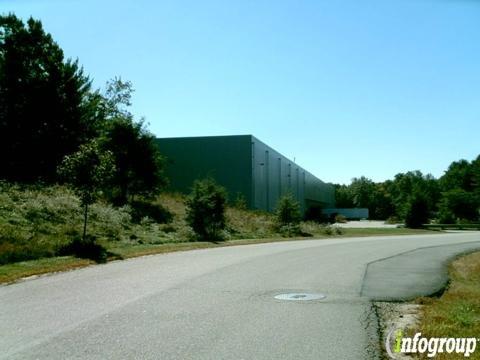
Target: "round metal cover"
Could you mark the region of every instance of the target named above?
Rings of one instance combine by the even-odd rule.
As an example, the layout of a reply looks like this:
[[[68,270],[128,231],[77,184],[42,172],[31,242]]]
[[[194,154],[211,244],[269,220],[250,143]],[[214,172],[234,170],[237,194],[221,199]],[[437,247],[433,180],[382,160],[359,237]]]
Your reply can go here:
[[[326,299],[326,295],[318,293],[287,293],[285,294],[280,294],[275,296],[274,298],[279,300],[298,301],[320,300]]]

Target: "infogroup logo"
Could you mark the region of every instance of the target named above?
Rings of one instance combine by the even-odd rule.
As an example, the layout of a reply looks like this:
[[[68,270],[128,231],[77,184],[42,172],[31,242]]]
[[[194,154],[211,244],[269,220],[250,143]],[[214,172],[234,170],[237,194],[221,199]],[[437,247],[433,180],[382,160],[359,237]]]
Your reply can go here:
[[[470,357],[475,351],[477,343],[480,339],[474,338],[460,338],[434,337],[430,338],[422,337],[422,333],[417,333],[412,337],[404,337],[403,331],[400,329],[392,329],[388,334],[385,343],[386,350],[389,356],[393,359],[398,359],[400,354],[427,354],[427,357],[432,358],[441,353],[453,354],[451,353],[461,354],[465,357]]]

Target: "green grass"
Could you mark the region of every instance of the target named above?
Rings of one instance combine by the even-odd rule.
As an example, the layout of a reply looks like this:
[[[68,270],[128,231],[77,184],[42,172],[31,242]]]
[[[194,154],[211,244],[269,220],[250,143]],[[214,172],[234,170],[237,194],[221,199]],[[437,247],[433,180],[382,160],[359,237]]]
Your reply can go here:
[[[422,321],[418,329],[424,337],[452,337],[456,338],[471,337],[478,338],[480,333],[480,252],[476,252],[459,258],[452,262],[449,268],[450,282],[448,287],[441,297],[437,299],[433,298],[422,298],[417,301],[424,304]],[[451,354],[438,354],[436,359],[464,359],[463,355]],[[477,349],[468,359],[480,359],[480,349]]]
[[[71,270],[87,266],[94,263],[92,260],[82,259],[68,256],[70,257],[58,257],[18,262],[0,266],[0,283],[10,283],[19,279],[35,275],[39,275],[48,273]]]
[[[89,265],[91,261],[64,256],[72,254],[70,245],[74,239],[79,239],[82,229],[82,213],[78,199],[68,188],[60,186],[21,186],[0,182],[0,282],[10,282],[23,277],[55,271],[59,271]],[[287,240],[293,239],[278,232],[273,214],[232,207],[227,208],[227,228],[223,234],[226,241],[219,244],[204,242],[192,242],[192,232],[185,222],[184,196],[176,194],[162,194],[147,204],[135,209],[129,206],[117,208],[101,201],[91,206],[88,225],[88,232],[95,237],[97,243],[104,247],[108,253],[108,260],[119,259],[168,252],[220,246],[227,246]],[[427,231],[404,229],[341,229],[312,222],[302,222],[300,227],[303,238],[322,238],[382,235],[397,235],[423,233]]]

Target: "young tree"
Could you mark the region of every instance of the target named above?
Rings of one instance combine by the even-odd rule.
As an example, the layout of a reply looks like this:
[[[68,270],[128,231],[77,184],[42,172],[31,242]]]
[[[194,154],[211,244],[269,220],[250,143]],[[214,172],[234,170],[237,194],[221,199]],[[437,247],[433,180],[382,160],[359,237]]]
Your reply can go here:
[[[134,122],[133,115],[127,110],[131,103],[132,86],[130,82],[124,82],[120,78],[116,78],[107,83],[107,88],[104,99],[105,109],[107,118],[104,132],[101,138],[101,146],[113,154],[116,170],[112,178],[113,196],[114,200],[117,204],[122,205],[133,199],[134,195],[152,196],[162,189],[167,183],[164,173],[165,160],[160,153],[154,137],[146,128],[144,121]]]
[[[167,183],[164,173],[164,159],[160,154],[157,146],[155,142],[155,137],[144,128],[143,123],[137,123],[127,118],[116,118],[108,122],[105,134],[102,138],[102,147],[111,152],[117,169],[113,175],[111,184],[113,188],[115,202],[121,205],[126,203],[136,195],[152,196],[162,189]]]
[[[277,223],[281,226],[296,225],[300,223],[301,219],[300,204],[295,200],[291,194],[286,194],[280,198],[277,205],[276,214]]]
[[[277,204],[276,213],[276,222],[278,227],[278,231],[285,236],[293,236],[301,233],[300,225],[301,217],[300,205],[294,198],[292,194],[286,194],[279,199]]]
[[[58,169],[58,173],[67,183],[71,184],[76,194],[79,196],[84,212],[83,237],[82,235],[83,242],[86,242],[88,211],[88,206],[95,202],[99,192],[112,175],[115,169],[112,154],[108,152],[101,151],[97,142],[93,141],[81,146],[78,151],[65,157]]]
[[[225,228],[226,224],[225,212],[227,197],[225,189],[217,184],[213,179],[208,178],[203,180],[198,180],[194,182],[192,191],[186,202],[187,211],[186,216],[186,220],[200,240],[213,241],[221,240],[221,231]]]
[[[96,136],[98,128],[98,118],[94,116],[95,103],[90,95],[91,82],[76,61],[65,60],[62,50],[49,34],[45,32],[40,21],[30,18],[25,25],[15,14],[0,17],[0,178],[17,181],[33,181],[40,179],[47,181],[55,180],[57,167],[65,155],[75,152],[81,144]]]

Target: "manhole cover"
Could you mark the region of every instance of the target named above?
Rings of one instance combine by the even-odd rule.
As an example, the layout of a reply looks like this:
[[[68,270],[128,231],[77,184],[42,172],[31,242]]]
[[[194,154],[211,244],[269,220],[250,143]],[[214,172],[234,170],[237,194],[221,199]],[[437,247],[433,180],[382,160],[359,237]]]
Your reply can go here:
[[[280,294],[275,296],[274,298],[279,300],[300,301],[317,300],[321,300],[326,298],[326,295],[318,293],[287,293],[285,294]]]

